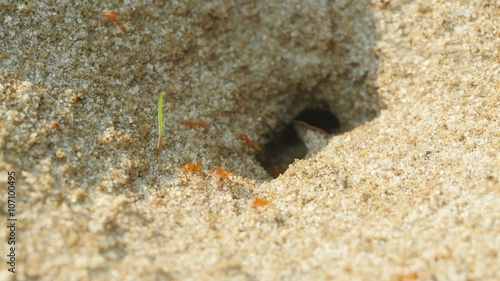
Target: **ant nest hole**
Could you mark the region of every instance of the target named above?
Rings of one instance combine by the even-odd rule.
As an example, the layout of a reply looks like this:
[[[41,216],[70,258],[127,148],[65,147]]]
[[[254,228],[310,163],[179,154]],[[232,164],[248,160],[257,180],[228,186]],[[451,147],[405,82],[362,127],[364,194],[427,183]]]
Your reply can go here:
[[[384,105],[376,94],[376,87],[366,87],[365,83],[351,83],[339,79],[316,89],[315,93],[310,92],[302,93],[293,90],[287,91],[290,95],[280,95],[276,96],[268,102],[267,112],[274,112],[270,114],[263,113],[267,118],[260,130],[261,134],[260,143],[262,149],[255,155],[255,159],[271,178],[276,178],[287,170],[296,160],[305,159],[319,152],[326,147],[330,139],[354,129],[378,116]],[[365,75],[366,81],[373,81],[375,76]]]
[[[271,177],[275,178],[288,169],[289,165],[293,163],[296,159],[304,159],[320,149],[327,144],[328,139],[333,136],[341,133],[342,127],[338,118],[329,108],[328,104],[323,101],[310,104],[312,105],[305,106],[287,122],[278,117],[278,126],[270,130],[266,137],[267,141],[264,145],[262,150],[256,155],[256,159]]]

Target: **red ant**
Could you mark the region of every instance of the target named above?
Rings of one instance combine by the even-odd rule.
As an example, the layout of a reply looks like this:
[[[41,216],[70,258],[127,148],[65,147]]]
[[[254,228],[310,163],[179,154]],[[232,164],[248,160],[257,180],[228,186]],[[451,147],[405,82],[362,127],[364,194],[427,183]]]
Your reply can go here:
[[[56,130],[59,130],[61,125],[59,125],[61,124],[55,121],[52,121],[51,124],[52,128]]]
[[[121,31],[126,34],[127,30],[123,24],[118,20],[118,13],[109,11],[103,11],[102,13],[101,11],[101,16],[106,17],[107,20],[113,22],[120,27]]]
[[[248,135],[244,134],[241,134],[237,136],[240,140],[244,142],[253,149],[258,152],[262,151],[261,147],[256,143],[250,139]]]
[[[200,160],[199,158],[196,164],[192,163],[188,163],[184,165],[183,169],[184,173],[186,173],[190,171],[200,171],[202,165]]]
[[[252,207],[255,208],[261,206],[265,206],[271,203],[270,202],[270,201],[266,199],[260,198],[255,198],[252,203]]]
[[[221,168],[217,168],[215,171],[215,172],[219,177],[223,179],[227,179],[229,177],[230,173],[227,171]]]
[[[216,169],[206,177],[206,179],[215,173],[216,174],[222,179],[227,179],[231,173],[221,168],[218,168]]]
[[[192,127],[204,128],[203,129],[208,127],[208,125],[207,123],[203,121],[186,120],[182,120],[181,119],[180,124],[187,126]]]

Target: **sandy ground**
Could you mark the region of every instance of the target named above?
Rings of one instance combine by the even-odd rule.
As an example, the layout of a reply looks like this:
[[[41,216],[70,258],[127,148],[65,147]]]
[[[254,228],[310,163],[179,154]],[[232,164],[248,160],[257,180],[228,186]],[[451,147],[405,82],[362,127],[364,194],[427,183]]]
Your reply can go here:
[[[2,224],[7,220],[7,171],[16,172],[16,274],[9,273],[4,260],[0,280],[224,280],[500,280],[500,5],[494,1],[297,1],[98,1],[84,5],[69,1],[62,4],[47,0],[29,4],[0,2],[0,153]],[[339,118],[343,133],[329,138],[307,131],[310,158],[295,161],[285,173],[272,180],[256,160],[254,149],[238,138],[243,133],[260,146],[270,139],[268,134],[312,104],[325,103]],[[165,90],[163,151],[157,156],[157,98]],[[0,232],[2,255],[6,260],[8,228]],[[188,127],[179,122],[188,119],[208,124],[206,128]],[[117,11],[119,24],[100,15],[102,11]],[[201,161],[200,171],[184,171],[184,165]],[[255,206],[256,199],[268,200],[268,205]],[[231,173],[226,177],[215,169],[220,168]]]

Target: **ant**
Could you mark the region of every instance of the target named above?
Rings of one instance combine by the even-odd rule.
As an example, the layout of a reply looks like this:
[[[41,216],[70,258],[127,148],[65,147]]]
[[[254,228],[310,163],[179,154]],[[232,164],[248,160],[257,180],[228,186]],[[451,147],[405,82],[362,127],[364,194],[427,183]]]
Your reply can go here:
[[[193,127],[202,128],[204,129],[208,127],[208,125],[207,123],[203,121],[186,120],[182,120],[181,119],[180,124],[190,127],[195,128]]]
[[[229,176],[230,174],[231,173],[221,168],[217,168],[215,171],[215,172],[219,177],[223,179],[227,179]]]
[[[257,152],[261,152],[262,150],[260,146],[249,138],[249,136],[245,134],[241,134],[237,136],[240,140],[244,142],[253,149]]]
[[[115,24],[119,26],[122,32],[126,34],[127,30],[123,24],[118,20],[118,13],[109,11],[103,11],[102,13],[101,11],[101,16],[105,17],[108,21],[114,22]]]
[[[52,121],[51,124],[52,128],[56,130],[60,130],[60,125],[61,127],[60,123],[56,122],[57,121]]]
[[[206,179],[215,173],[216,174],[222,179],[228,179],[229,175],[231,175],[231,173],[221,168],[217,168],[204,179]]]
[[[270,201],[266,199],[260,198],[255,198],[253,201],[251,206],[254,208],[261,206],[265,206],[271,203],[270,202]]]
[[[188,163],[184,165],[183,169],[184,173],[186,173],[190,171],[196,171],[196,172],[200,171],[202,164],[200,159],[199,158],[196,164],[192,163]]]
[[[279,175],[283,174],[286,169],[285,170],[282,166],[278,165],[273,165],[275,166],[271,166],[270,170],[272,174],[274,177],[278,177]]]

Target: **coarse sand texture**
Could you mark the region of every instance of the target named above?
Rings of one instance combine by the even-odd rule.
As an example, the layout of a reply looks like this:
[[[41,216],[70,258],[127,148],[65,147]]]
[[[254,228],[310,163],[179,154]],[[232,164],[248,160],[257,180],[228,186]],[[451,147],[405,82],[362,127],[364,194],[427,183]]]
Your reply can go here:
[[[0,218],[5,225],[15,217],[15,230],[0,230],[2,265],[0,280],[484,280],[500,280],[500,4],[495,1],[380,0],[170,1],[0,1]],[[158,150],[158,98],[165,91],[162,104],[163,147]],[[7,176],[15,171],[15,182]]]

